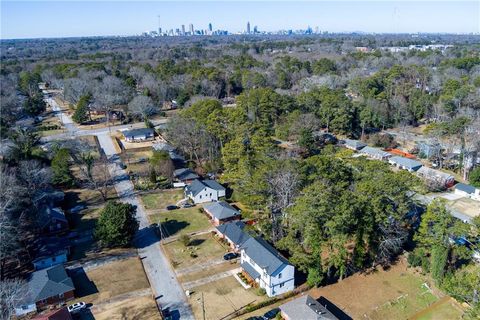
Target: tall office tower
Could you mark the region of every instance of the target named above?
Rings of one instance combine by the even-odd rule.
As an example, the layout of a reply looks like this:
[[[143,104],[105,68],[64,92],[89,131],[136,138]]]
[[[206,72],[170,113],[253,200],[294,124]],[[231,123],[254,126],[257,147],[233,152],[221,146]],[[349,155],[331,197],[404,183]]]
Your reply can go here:
[[[185,25],[182,24],[181,29],[182,30],[181,35],[183,35],[184,37],[185,33]]]
[[[213,31],[213,28],[211,23],[209,23],[208,27],[208,31],[211,32]]]
[[[190,35],[194,35],[194,28],[193,24],[190,24],[189,27],[190,31]]]
[[[162,35],[162,29],[160,26],[158,29],[158,34],[161,35]]]
[[[256,34],[258,33],[258,28],[259,27],[255,26],[254,27],[253,33]]]
[[[247,28],[246,33],[249,34],[250,34],[250,22],[247,22]]]

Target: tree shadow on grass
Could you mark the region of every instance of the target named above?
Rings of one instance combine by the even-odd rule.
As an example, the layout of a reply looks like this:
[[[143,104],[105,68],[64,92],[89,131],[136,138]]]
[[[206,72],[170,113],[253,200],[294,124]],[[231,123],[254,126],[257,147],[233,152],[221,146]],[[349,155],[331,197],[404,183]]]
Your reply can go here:
[[[73,281],[75,288],[75,293],[76,297],[80,298],[86,296],[97,293],[99,292],[94,282],[89,279],[82,266],[78,268],[68,270]]]
[[[167,220],[166,222],[162,222],[162,227],[165,232],[166,230],[166,234],[163,236],[166,237],[171,236],[176,234],[190,225],[190,223],[185,221],[180,221],[173,219],[171,220]]]
[[[204,241],[205,243],[205,239],[193,239],[189,242],[189,246],[198,246],[202,244]]]

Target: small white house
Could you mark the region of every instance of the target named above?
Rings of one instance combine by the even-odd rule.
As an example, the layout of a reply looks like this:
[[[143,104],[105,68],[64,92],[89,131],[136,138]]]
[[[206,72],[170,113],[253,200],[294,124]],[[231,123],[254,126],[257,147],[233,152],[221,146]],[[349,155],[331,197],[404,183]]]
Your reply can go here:
[[[473,186],[461,183],[457,183],[455,186],[455,190],[454,193],[465,197],[471,198],[471,199],[480,201],[480,189]]]
[[[294,289],[294,274],[295,270],[294,266],[290,264],[288,260],[281,256],[279,252],[262,239],[251,237],[241,245],[241,266],[244,272],[262,288],[266,290],[266,294],[270,297],[282,294],[290,291]]]
[[[189,185],[185,186],[184,192],[186,197],[190,198],[195,204],[207,202],[218,201],[220,198],[225,197],[226,188],[221,185],[217,182],[213,180],[200,180],[196,179]]]
[[[143,141],[152,140],[154,137],[154,130],[150,128],[141,128],[139,129],[135,129],[123,131],[123,134],[127,142],[139,142]]]

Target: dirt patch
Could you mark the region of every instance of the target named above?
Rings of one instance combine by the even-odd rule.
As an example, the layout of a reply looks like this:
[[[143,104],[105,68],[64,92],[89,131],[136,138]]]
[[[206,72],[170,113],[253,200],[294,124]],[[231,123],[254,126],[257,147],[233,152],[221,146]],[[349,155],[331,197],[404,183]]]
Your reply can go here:
[[[98,320],[133,319],[161,319],[158,310],[152,297],[145,296],[141,297],[133,298],[112,303],[98,311],[94,312],[95,319]]]
[[[455,200],[450,202],[450,206],[454,209],[472,217],[480,216],[480,202],[478,201],[467,198],[461,198],[457,200]]]

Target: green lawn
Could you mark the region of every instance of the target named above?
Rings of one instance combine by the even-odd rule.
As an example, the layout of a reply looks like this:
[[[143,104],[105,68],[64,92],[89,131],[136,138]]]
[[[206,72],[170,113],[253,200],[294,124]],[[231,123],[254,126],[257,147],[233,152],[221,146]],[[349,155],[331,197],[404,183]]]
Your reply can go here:
[[[459,307],[455,306],[453,301],[451,299],[447,301],[437,306],[436,306],[426,313],[422,313],[422,316],[417,317],[413,319],[420,320],[448,320],[461,319],[463,314]]]
[[[201,212],[199,207],[192,207],[194,208],[180,209],[167,211],[152,215],[150,215],[150,221],[153,223],[158,223],[162,225],[163,229],[168,233],[167,236],[186,234],[206,230],[212,227],[207,217]]]
[[[190,238],[192,243],[186,248],[183,243],[178,240],[165,244],[164,247],[172,263],[175,268],[184,268],[196,263],[200,263],[215,259],[221,258],[228,250],[213,239],[212,235],[209,233]]]
[[[438,300],[439,298],[423,285],[422,279],[406,273],[405,276],[400,280],[404,283],[401,285],[408,289],[400,293],[403,293],[397,298],[388,302],[372,313],[371,318],[374,319],[405,319],[428,307],[430,305]]]
[[[180,200],[184,198],[184,194],[182,189],[173,189],[169,190],[163,190],[155,193],[144,195],[141,198],[145,207],[147,210],[164,209],[169,205],[174,205]]]

